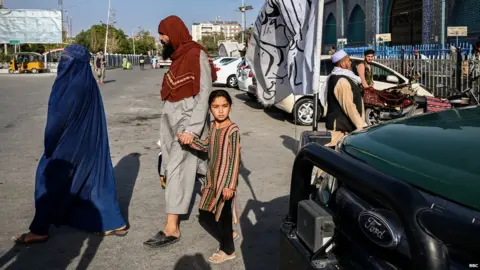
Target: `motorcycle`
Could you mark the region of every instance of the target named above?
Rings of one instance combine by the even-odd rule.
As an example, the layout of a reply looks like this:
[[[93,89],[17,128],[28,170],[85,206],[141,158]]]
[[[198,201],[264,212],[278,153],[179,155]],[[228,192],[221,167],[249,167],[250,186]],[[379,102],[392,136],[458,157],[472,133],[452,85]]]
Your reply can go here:
[[[375,125],[385,121],[407,117],[424,113],[424,109],[420,107],[421,103],[420,100],[416,101],[418,98],[410,92],[407,85],[400,85],[395,87],[379,91],[372,88],[364,89],[364,101],[366,120],[367,125]]]
[[[479,98],[475,94],[472,87],[473,82],[479,79],[480,76],[478,76],[467,82],[469,85],[466,89],[462,91],[455,89],[450,88],[449,90],[449,94],[446,99],[454,108],[460,108],[470,106],[476,106],[480,105],[480,101]],[[437,88],[442,89],[440,88],[445,88],[447,87],[443,85],[438,83]]]

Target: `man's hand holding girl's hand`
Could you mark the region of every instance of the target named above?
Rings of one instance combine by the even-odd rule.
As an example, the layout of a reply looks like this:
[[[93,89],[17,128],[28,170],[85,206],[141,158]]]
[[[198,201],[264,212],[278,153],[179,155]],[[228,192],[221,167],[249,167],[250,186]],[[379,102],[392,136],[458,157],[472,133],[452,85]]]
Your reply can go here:
[[[234,191],[233,190],[228,188],[224,188],[223,191],[223,196],[225,200],[228,200],[232,198],[234,194]]]
[[[177,134],[178,139],[181,144],[190,145],[193,141],[194,137],[193,134],[186,132],[182,132],[184,133]]]

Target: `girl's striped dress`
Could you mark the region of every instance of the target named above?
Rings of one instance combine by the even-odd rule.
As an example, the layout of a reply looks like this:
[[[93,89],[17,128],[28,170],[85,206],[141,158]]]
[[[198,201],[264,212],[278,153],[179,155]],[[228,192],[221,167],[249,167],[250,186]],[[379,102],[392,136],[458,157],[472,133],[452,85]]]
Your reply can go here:
[[[208,152],[208,168],[206,181],[203,187],[202,197],[199,206],[200,209],[214,213],[218,222],[224,204],[223,193],[224,188],[233,189],[235,193],[232,199],[234,223],[238,223],[238,216],[236,212],[236,205],[235,201],[237,184],[240,164],[240,136],[238,126],[234,123],[222,128],[215,128],[212,122],[207,138],[203,140],[195,138],[191,147],[197,150]]]

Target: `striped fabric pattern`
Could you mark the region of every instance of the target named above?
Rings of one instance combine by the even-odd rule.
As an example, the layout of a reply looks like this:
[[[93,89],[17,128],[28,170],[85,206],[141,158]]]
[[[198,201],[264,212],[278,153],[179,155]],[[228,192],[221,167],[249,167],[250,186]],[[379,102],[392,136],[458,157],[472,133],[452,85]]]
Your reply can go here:
[[[432,97],[427,97],[429,96],[426,97],[427,103],[427,112],[431,112],[429,111],[436,112],[446,110],[451,108],[451,104],[447,101],[444,101],[438,98]]]
[[[223,194],[223,189],[228,188],[235,191],[232,204],[233,206],[233,221],[238,224],[238,216],[236,210],[236,190],[238,182],[238,178],[240,165],[240,138],[238,126],[234,123],[222,128],[215,128],[212,122],[208,137],[204,140],[195,138],[191,146],[194,149],[201,151],[208,152],[209,160],[206,181],[203,187],[202,197],[199,206],[200,209],[216,214],[216,220],[218,221],[224,205]]]

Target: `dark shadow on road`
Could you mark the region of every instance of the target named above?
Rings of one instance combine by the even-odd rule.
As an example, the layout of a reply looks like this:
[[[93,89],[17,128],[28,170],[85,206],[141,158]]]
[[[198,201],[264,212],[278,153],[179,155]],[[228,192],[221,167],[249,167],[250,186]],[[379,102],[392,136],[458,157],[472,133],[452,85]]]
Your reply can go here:
[[[129,207],[138,175],[140,167],[140,158],[141,154],[137,153],[132,153],[125,156],[118,162],[114,168],[114,172],[116,181],[116,186],[118,202],[123,216],[127,222],[127,226],[129,226]]]
[[[86,270],[95,256],[100,245],[104,238],[88,232],[78,230],[67,226],[55,227],[51,226],[49,235],[51,236],[46,243],[27,246],[15,245],[0,258],[0,269],[10,270],[39,269],[67,269],[75,258],[81,256],[80,260],[75,269],[80,270]],[[115,168],[115,173],[117,176],[117,193],[119,197],[119,204],[123,212],[126,213],[125,218],[128,218],[128,208],[139,169],[140,164],[139,159],[139,154],[135,153],[122,158]],[[90,201],[84,201],[77,198],[73,202],[75,207],[80,207],[89,213],[89,220],[85,221],[88,226],[97,227],[102,227],[102,219],[100,213]],[[56,197],[56,192],[58,181],[49,182],[48,180],[54,177],[47,177],[47,170],[45,170],[46,178],[45,184],[47,193]],[[68,176],[63,177],[59,176],[59,171],[56,167],[55,172],[55,179],[59,178],[68,178]],[[62,220],[67,220],[60,224],[68,224],[69,217],[61,216]],[[81,249],[86,246],[85,251],[81,254]]]
[[[264,112],[272,118],[279,121],[293,123],[293,120],[291,115],[277,108],[272,106],[264,109]]]
[[[256,196],[255,192],[251,183],[249,176],[251,173],[251,171],[247,168],[246,168],[242,158],[240,165],[239,173],[242,178],[243,178],[248,188],[249,188],[253,198],[256,202],[258,200]]]
[[[215,82],[211,85],[214,87],[226,87],[228,86],[224,83],[215,83]]]
[[[298,141],[295,139],[289,136],[285,135],[282,135],[279,137],[283,139],[282,143],[284,147],[290,150],[296,155],[298,151]]]
[[[198,253],[194,255],[186,255],[180,258],[177,262],[173,269],[176,270],[210,270],[212,269],[202,254]]]
[[[240,219],[240,224],[242,231],[243,240],[240,246],[245,267],[246,270],[279,269],[279,230],[281,222],[288,210],[288,196],[284,196],[268,202],[262,202],[254,200],[248,200]],[[249,217],[249,214],[254,217],[252,221]]]
[[[116,80],[105,80],[104,83],[105,84],[116,82]]]
[[[62,227],[58,228],[50,228],[49,232],[50,238],[46,243],[27,246],[15,245],[6,253],[0,259],[0,268],[7,270],[40,269],[65,269],[71,264],[72,260],[81,255],[80,261],[75,269],[82,270],[87,269],[95,255],[103,238],[81,231],[67,227]],[[51,160],[45,168],[41,184],[46,190],[44,194],[35,202],[36,206],[42,206],[40,213],[37,208],[35,219],[38,222],[47,221],[58,224],[69,224],[71,222],[80,226],[97,228],[102,227],[102,218],[95,205],[88,201],[82,200],[76,197],[68,196],[72,183],[68,181],[58,181],[58,179],[69,180],[74,167],[70,163],[60,160]],[[74,220],[75,216],[69,215],[72,207],[89,213],[89,217],[88,221],[82,221]],[[81,250],[85,243],[87,246],[85,252],[81,254]]]
[[[260,102],[252,100],[253,99],[249,98],[247,94],[243,92],[242,93],[236,94],[235,97],[240,100],[244,102],[244,104],[250,107],[250,108],[257,109],[259,110],[264,108],[262,104]]]

